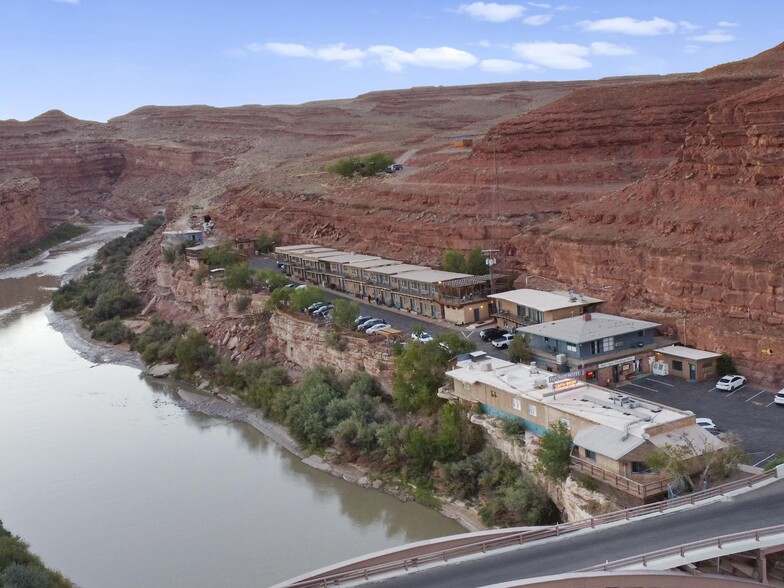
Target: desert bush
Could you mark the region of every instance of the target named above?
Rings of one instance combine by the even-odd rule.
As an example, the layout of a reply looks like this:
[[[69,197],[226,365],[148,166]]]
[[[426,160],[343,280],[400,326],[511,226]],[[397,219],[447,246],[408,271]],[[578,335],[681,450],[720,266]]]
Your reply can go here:
[[[251,297],[246,295],[241,295],[236,298],[234,302],[234,306],[236,311],[242,313],[247,310],[250,305],[251,301]]]
[[[99,323],[92,329],[91,334],[92,338],[109,342],[115,344],[132,341],[134,337],[133,332],[118,318],[116,317],[109,320]]]

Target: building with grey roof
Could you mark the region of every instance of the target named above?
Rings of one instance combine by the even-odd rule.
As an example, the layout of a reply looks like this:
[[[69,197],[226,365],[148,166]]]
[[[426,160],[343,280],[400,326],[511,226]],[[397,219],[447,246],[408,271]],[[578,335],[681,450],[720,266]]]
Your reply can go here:
[[[649,371],[653,356],[654,335],[660,324],[626,317],[601,313],[586,313],[575,317],[517,328],[517,332],[527,336],[533,356],[546,365],[553,365],[558,371],[583,370],[589,380],[594,379],[604,384],[625,380],[638,373]]]

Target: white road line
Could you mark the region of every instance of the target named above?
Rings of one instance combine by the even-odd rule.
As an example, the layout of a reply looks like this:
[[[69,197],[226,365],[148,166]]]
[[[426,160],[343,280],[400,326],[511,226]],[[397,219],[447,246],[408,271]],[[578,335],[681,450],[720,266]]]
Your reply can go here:
[[[676,387],[674,385],[663,382],[664,381],[655,380],[651,378],[646,378],[646,381],[650,381],[655,383],[667,386],[672,388]]]
[[[650,391],[654,392],[658,392],[657,390],[639,385],[634,383],[629,382],[625,385],[633,386]]]
[[[707,391],[710,392],[716,390],[716,387],[715,386],[709,390]]]
[[[748,402],[754,398],[766,392],[765,390],[762,390],[756,394],[745,401],[746,402]]]
[[[769,407],[775,403],[775,399],[773,402],[772,400],[769,404],[765,405],[765,408]]]
[[[732,395],[736,392],[742,389],[740,387],[733,390],[733,391],[727,394],[727,398],[728,397]]]
[[[751,467],[755,467],[764,462],[776,456],[776,454],[775,453],[768,456],[762,460],[752,465],[754,466]]]

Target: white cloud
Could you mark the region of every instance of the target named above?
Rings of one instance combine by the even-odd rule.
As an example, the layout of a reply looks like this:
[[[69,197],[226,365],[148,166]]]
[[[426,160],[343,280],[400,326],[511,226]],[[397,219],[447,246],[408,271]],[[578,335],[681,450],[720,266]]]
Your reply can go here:
[[[592,21],[582,21],[577,23],[583,30],[595,32],[607,32],[639,36],[654,36],[672,33],[676,31],[678,27],[676,23],[657,17],[650,20],[639,20],[628,17],[617,17],[615,18],[603,19]]]
[[[593,42],[590,46],[591,52],[593,55],[602,56],[623,56],[636,54],[636,50],[633,48],[606,42]]]
[[[720,21],[717,25],[717,26],[722,27],[734,27],[738,26],[738,23],[725,21]]]
[[[507,22],[521,17],[525,9],[522,5],[516,4],[503,4],[479,2],[474,2],[470,4],[463,4],[459,6],[458,12],[466,14],[478,20],[493,22]]]
[[[716,29],[710,31],[706,34],[696,36],[688,37],[689,40],[700,42],[717,43],[723,43],[735,40],[735,36],[723,30]]]
[[[411,52],[404,51],[396,47],[385,45],[371,46],[366,52],[378,57],[388,71],[401,71],[405,65],[410,65],[440,69],[451,69],[456,70],[465,69],[474,65],[479,61],[473,54],[449,47],[429,48],[418,48]]]
[[[538,8],[546,9],[550,9],[551,5],[546,3],[530,2],[528,2],[529,5]]]
[[[688,31],[697,30],[701,28],[703,28],[702,27],[689,22],[689,21],[682,20],[677,22],[680,29],[686,30]]]
[[[358,49],[348,48],[345,43],[339,43],[319,48],[311,48],[301,44],[291,43],[268,42],[264,44],[253,43],[246,46],[247,51],[257,53],[267,51],[280,55],[290,57],[308,57],[318,59],[324,61],[343,61],[353,66],[358,66],[366,55],[365,51]]]
[[[540,14],[538,15],[533,15],[522,19],[525,24],[533,26],[540,26],[546,24],[554,17],[549,14]]]
[[[539,69],[536,65],[530,64],[526,64],[515,61],[502,59],[487,59],[480,62],[480,69],[486,72],[506,74],[519,72],[525,70],[535,70]]]
[[[71,4],[72,5],[79,4],[80,0],[55,0],[56,2],[63,3]]]
[[[575,44],[551,42],[535,42],[533,43],[520,43],[513,46],[514,52],[521,58],[538,65],[556,69],[583,69],[592,67],[591,62],[584,58],[590,54],[589,48]]]

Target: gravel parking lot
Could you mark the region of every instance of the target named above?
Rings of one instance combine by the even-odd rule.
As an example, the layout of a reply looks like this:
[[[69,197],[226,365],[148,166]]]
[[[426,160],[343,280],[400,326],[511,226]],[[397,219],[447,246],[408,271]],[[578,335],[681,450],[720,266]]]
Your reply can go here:
[[[645,375],[618,386],[621,391],[676,408],[694,411],[697,417],[707,417],[712,419],[719,430],[738,433],[747,454],[747,464],[762,466],[767,461],[784,451],[784,437],[780,434],[784,423],[784,407],[773,404],[774,392],[748,383],[732,392],[724,392],[714,389],[718,378],[699,383],[687,381],[677,377]]]

